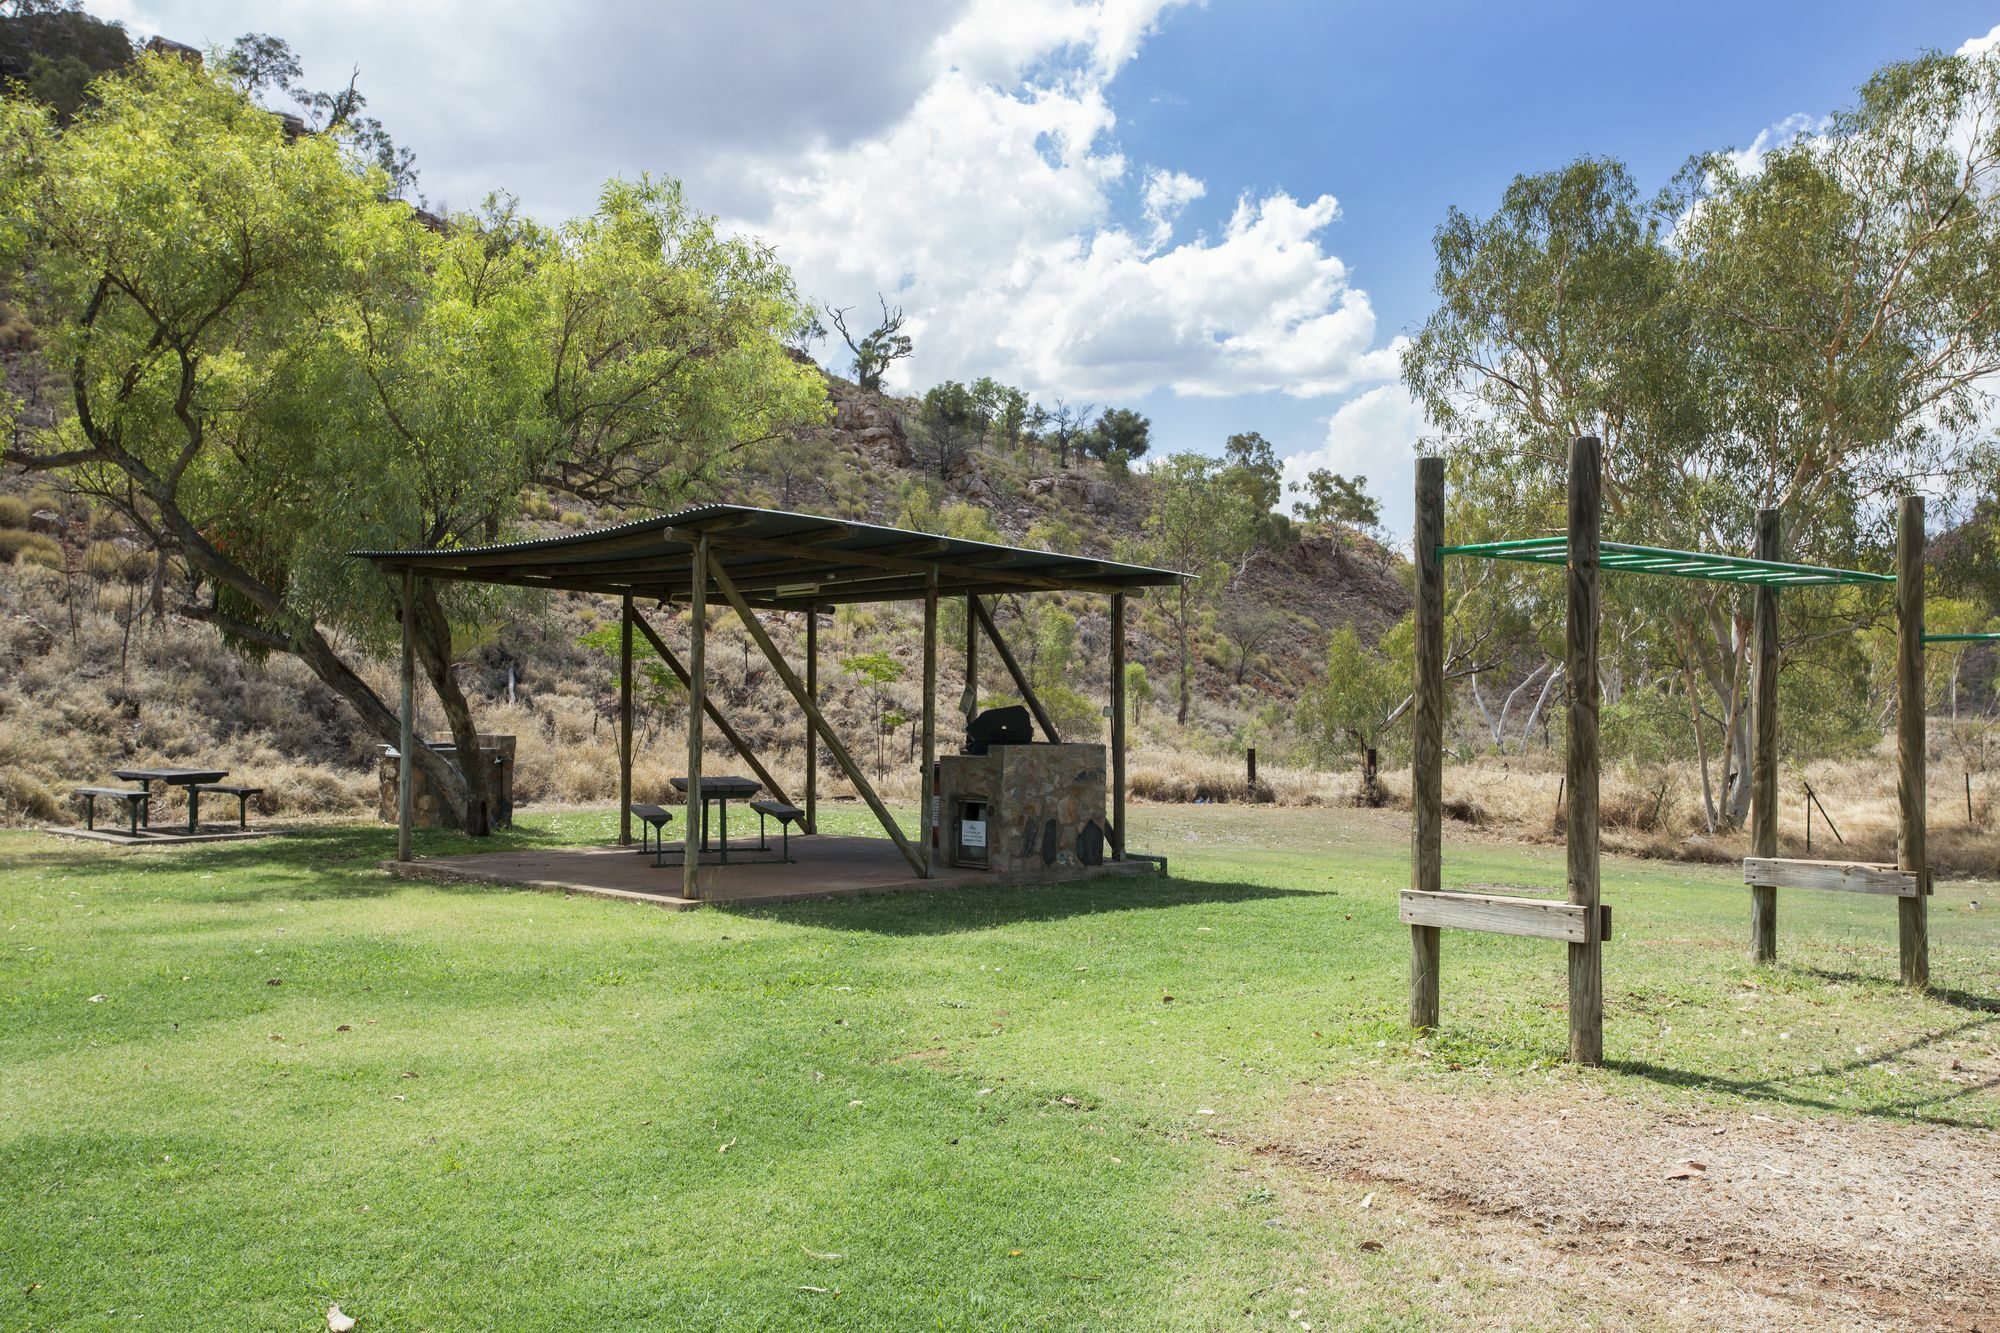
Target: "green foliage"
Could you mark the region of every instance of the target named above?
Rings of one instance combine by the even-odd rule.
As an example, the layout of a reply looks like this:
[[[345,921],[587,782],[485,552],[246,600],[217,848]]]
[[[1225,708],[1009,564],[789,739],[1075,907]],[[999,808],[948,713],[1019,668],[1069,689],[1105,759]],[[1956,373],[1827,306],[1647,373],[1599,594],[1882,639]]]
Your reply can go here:
[[[1313,524],[1345,524],[1365,529],[1375,529],[1380,523],[1380,503],[1365,490],[1366,477],[1358,475],[1351,478],[1325,469],[1312,469],[1303,486],[1304,496],[1292,506],[1295,514],[1302,522]]]
[[[633,689],[635,704],[652,710],[663,719],[670,720],[686,706],[687,689],[645,636],[635,631],[632,642],[633,662]],[[577,644],[609,658],[611,679],[616,680],[616,665],[621,657],[622,625],[617,621],[605,621],[592,627],[577,638]]]
[[[20,528],[0,527],[0,559],[17,564],[34,564],[60,570],[65,566],[61,545],[50,536]]]
[[[1184,452],[1167,457],[1150,472],[1154,485],[1154,508],[1147,520],[1147,556],[1154,564],[1197,576],[1196,582],[1153,591],[1152,595],[1173,626],[1178,668],[1178,721],[1185,724],[1191,703],[1191,634],[1197,595],[1212,596],[1228,579],[1230,563],[1247,551],[1253,538],[1255,515],[1242,489],[1223,483],[1225,468],[1215,459]]]
[[[949,477],[983,431],[982,410],[974,394],[958,381],[946,381],[929,389],[923,397],[919,417],[927,444],[928,460],[939,478]]]
[[[1129,661],[1125,667],[1125,694],[1132,722],[1136,725],[1141,719],[1143,706],[1152,700],[1154,692],[1144,664]]]
[[[1059,515],[1051,517],[1038,519],[1028,528],[1024,538],[1025,544],[1032,548],[1067,554],[1073,554],[1080,550],[1080,541],[1074,528]]]
[[[1414,620],[1407,617],[1373,646],[1366,645],[1351,625],[1338,625],[1329,636],[1324,682],[1307,693],[1302,719],[1310,739],[1325,753],[1359,755],[1380,747],[1392,724],[1392,714],[1409,694],[1413,670]]]
[[[0,529],[25,529],[29,523],[31,511],[26,501],[20,497],[12,495],[0,495]]]
[[[1114,408],[1105,411],[1081,438],[1081,448],[1086,455],[1103,462],[1115,462],[1122,468],[1143,457],[1150,447],[1150,420],[1132,409]]]

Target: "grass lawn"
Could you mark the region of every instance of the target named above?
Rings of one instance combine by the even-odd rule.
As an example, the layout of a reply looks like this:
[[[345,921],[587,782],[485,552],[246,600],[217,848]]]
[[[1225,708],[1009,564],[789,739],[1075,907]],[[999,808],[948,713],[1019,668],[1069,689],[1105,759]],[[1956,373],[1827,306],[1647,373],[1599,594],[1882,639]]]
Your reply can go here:
[[[1432,1249],[1378,1244],[1369,1214],[1302,1206],[1252,1151],[1314,1088],[1408,1087],[1471,1097],[1519,1091],[1868,1123],[2000,1124],[2000,909],[1995,886],[1942,886],[1932,908],[1933,995],[1896,987],[1894,904],[1864,895],[1781,893],[1779,967],[1756,969],[1746,960],[1748,898],[1731,869],[1607,862],[1617,933],[1606,954],[1607,1069],[1567,1069],[1563,950],[1546,942],[1446,933],[1443,1033],[1416,1041],[1403,1025],[1408,945],[1394,900],[1408,873],[1401,819],[1355,811],[1139,807],[1133,843],[1171,856],[1174,878],[675,913],[600,900],[398,881],[371,869],[393,838],[379,825],[326,825],[257,843],[126,853],[0,834],[0,1328],[317,1328],[334,1300],[372,1329],[655,1327],[1003,1328],[1418,1327],[1449,1321],[1469,1295]],[[1447,846],[1447,882],[1561,883],[1561,849],[1472,841]],[[570,844],[607,835],[611,815],[531,815],[499,844]],[[842,810],[832,831],[860,832],[865,816]],[[439,834],[420,853],[465,849]]]

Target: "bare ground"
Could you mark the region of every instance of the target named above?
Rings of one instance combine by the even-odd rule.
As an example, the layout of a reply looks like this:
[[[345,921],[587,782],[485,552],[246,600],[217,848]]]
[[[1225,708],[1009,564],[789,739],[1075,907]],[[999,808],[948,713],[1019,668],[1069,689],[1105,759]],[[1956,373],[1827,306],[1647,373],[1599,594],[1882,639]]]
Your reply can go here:
[[[2000,1330],[2000,1139],[1986,1131],[1868,1120],[1778,1117],[1755,1111],[1649,1107],[1565,1087],[1523,1095],[1481,1095],[1392,1086],[1315,1090],[1265,1140],[1242,1141],[1257,1157],[1303,1177],[1305,1208],[1332,1210],[1430,1282],[1430,1307],[1466,1326]]]

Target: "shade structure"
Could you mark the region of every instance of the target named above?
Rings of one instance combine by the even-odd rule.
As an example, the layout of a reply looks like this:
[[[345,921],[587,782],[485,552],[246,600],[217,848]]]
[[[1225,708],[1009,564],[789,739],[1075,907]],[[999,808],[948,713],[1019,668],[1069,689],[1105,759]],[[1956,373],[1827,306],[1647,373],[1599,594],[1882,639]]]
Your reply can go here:
[[[1969,633],[1945,633],[1927,634],[1923,636],[1923,644],[1959,644],[2000,643],[2000,633],[1990,632],[1971,632]]]
[[[1894,584],[1895,576],[1887,574],[1679,550],[1605,541],[1600,544],[1599,565],[1604,569],[1740,584],[1782,587],[1851,584]],[[1439,547],[1439,554],[1562,566],[1568,562],[1568,538],[1557,536]]]
[[[828,517],[732,505],[709,505],[673,514],[565,536],[475,547],[352,552],[388,571],[410,570],[421,577],[577,591],[664,601],[688,601],[697,543],[706,537],[711,555],[752,607],[769,610],[803,610],[844,603],[922,600],[933,585],[937,596],[995,595],[1068,590],[1111,594],[1178,583],[1186,577],[1178,572],[1093,558],[968,540]]]
[[[589,532],[489,546],[353,551],[402,584],[402,790],[413,786],[413,596],[430,579],[551,589],[616,597],[620,603],[619,845],[632,841],[632,635],[641,634],[689,691],[686,771],[675,783],[683,788],[682,897],[701,898],[700,860],[690,837],[706,825],[702,770],[708,721],[758,776],[757,783],[810,834],[816,834],[817,757],[829,755],[915,873],[928,881],[938,870],[937,662],[939,598],[964,597],[966,617],[966,700],[977,700],[977,636],[984,632],[1046,741],[1061,743],[1056,724],[1004,640],[985,598],[1047,591],[1103,594],[1110,604],[1112,748],[1107,826],[1094,832],[1115,860],[1126,860],[1123,643],[1126,596],[1132,590],[1173,586],[1189,577],[1171,570],[975,541],[828,517],[732,505],[712,505]],[[922,780],[933,799],[919,802],[921,830],[916,840],[906,835],[818,704],[816,626],[822,613],[840,603],[920,601],[923,627]],[[804,800],[797,808],[706,690],[707,609],[714,604],[731,609],[796,705],[807,736]],[[787,661],[762,622],[766,612],[803,612],[806,624],[804,678]],[[685,664],[645,620],[640,602],[688,606],[689,635]],[[412,859],[408,802],[399,813],[398,865]]]

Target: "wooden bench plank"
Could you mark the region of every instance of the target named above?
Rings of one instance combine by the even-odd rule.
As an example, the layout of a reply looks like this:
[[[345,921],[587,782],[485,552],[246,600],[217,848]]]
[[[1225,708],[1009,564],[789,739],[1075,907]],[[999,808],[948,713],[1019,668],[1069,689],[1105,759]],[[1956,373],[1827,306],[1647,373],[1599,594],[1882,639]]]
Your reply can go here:
[[[1404,924],[1450,927],[1588,944],[1590,908],[1560,900],[1466,892],[1403,890],[1400,897],[1399,916]],[[1611,933],[1610,907],[1599,905],[1600,940],[1609,940]]]
[[[1744,881],[1749,886],[1797,888],[1881,894],[1903,897],[1917,897],[1919,892],[1917,874],[1886,864],[1755,857],[1743,860]]]

